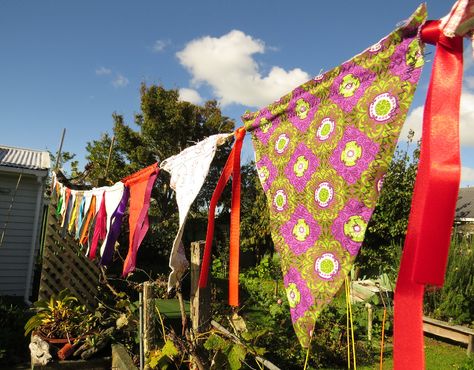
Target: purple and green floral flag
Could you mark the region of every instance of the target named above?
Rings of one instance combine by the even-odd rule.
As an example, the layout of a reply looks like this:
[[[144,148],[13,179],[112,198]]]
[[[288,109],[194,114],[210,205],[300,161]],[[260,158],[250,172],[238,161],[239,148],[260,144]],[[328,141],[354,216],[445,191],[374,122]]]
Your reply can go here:
[[[245,114],[242,118],[247,130],[251,132],[256,155],[256,164],[261,183],[266,194],[271,220],[272,238],[281,258],[281,267],[294,328],[302,346],[307,347],[317,318],[324,307],[340,289],[354,262],[363,241],[366,228],[380,193],[384,175],[390,163],[397,140],[415,91],[423,63],[423,47],[418,34],[420,25],[426,18],[426,7],[422,4],[405,24],[374,45],[345,63],[307,82],[275,102],[257,112]]]

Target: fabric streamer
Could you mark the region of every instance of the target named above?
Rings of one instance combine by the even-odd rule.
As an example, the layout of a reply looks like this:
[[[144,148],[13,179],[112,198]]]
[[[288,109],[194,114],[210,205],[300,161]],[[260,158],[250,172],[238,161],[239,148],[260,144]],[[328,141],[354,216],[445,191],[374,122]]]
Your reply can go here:
[[[61,235],[64,239],[66,236],[69,224],[69,221],[73,211],[75,203],[75,199],[76,191],[74,190],[67,189],[66,193],[69,193],[69,197],[66,197],[66,203],[63,222],[62,225]]]
[[[130,189],[129,223],[130,227],[129,236],[129,250],[123,266],[123,276],[125,276],[135,269],[136,257],[139,247],[149,227],[148,212],[151,192],[159,171],[158,164],[156,163],[143,169],[138,172],[127,177],[122,180],[126,186]]]
[[[100,256],[102,256],[106,246],[108,237],[110,230],[112,217],[114,213],[117,209],[123,197],[124,190],[124,186],[123,182],[119,181],[112,186],[106,188],[105,193],[106,200],[105,204],[106,212],[106,234],[103,240],[103,242],[100,248]]]
[[[85,253],[88,256],[90,253],[91,245],[92,247],[93,238],[95,231],[95,226],[97,222],[98,218],[98,214],[101,207],[105,191],[107,187],[101,187],[99,188],[94,188],[91,190],[92,194],[95,199],[95,207],[93,210],[92,216],[89,223],[89,227],[87,232],[84,236],[84,245],[87,245],[87,249]],[[104,215],[101,215],[101,219],[103,219]],[[99,223],[103,223],[100,220]]]
[[[239,263],[240,225],[240,155],[245,134],[244,128],[239,128],[234,132],[235,138],[234,145],[230,153],[212,196],[209,209],[207,230],[205,248],[201,268],[199,282],[199,287],[204,289],[207,285],[211,258],[212,243],[214,230],[214,220],[217,203],[231,175],[233,176],[232,193],[230,234],[229,274],[229,304],[233,306],[238,306],[239,302],[238,277]]]
[[[366,228],[381,190],[384,175],[389,165],[400,131],[413,97],[423,64],[423,49],[418,34],[419,28],[426,16],[426,7],[422,4],[407,22],[382,40],[340,66],[316,77],[275,102],[255,113],[249,113],[242,116],[246,130],[251,131],[256,155],[256,165],[270,211],[272,237],[280,256],[284,282],[294,328],[302,347],[308,347],[317,317],[325,306],[340,289],[353,264],[364,238]]]
[[[76,225],[74,234],[74,238],[77,239],[79,238],[80,230],[81,227],[84,219],[84,208],[86,200],[84,193],[85,192],[83,192],[77,215]]]
[[[76,232],[75,239],[79,240],[89,209],[92,197],[92,194],[90,190],[86,190],[88,191],[84,191],[84,192],[79,212],[79,216],[78,221]]]
[[[121,228],[129,197],[129,189],[123,186],[122,197],[118,205],[112,215],[108,219],[108,231],[106,239],[101,250],[101,259],[100,263],[103,265],[109,265],[112,261],[114,249],[115,244],[119,236]]]
[[[160,165],[161,168],[171,174],[170,186],[176,193],[176,200],[178,205],[179,215],[179,227],[170,255],[169,265],[172,270],[168,279],[168,290],[173,289],[177,282],[181,280],[189,264],[184,251],[184,247],[181,241],[188,213],[191,206],[202,187],[209,171],[210,165],[215,155],[218,146],[222,145],[225,141],[233,133],[213,135],[192,146],[187,148],[178,154],[163,161]]]
[[[107,232],[107,224],[106,199],[106,195],[103,189],[103,194],[101,198],[101,202],[98,211],[96,215],[95,224],[92,240],[87,254],[90,260],[93,260],[96,256],[97,247],[100,240],[104,240]]]
[[[63,188],[59,185],[58,184],[57,195],[59,197],[55,214],[58,218],[61,214],[62,207],[64,199],[64,193]]]
[[[79,239],[79,243],[83,246],[87,245],[88,240],[89,230],[93,219],[96,213],[95,211],[96,209],[96,197],[91,191],[91,198],[90,205],[87,211],[87,216],[86,216],[82,226],[81,234]]]
[[[423,327],[422,322],[424,284],[443,285],[460,180],[459,113],[463,68],[463,41],[460,36],[448,37],[440,31],[439,21],[428,21],[422,29],[421,34],[422,41],[436,45],[436,52],[424,110],[422,139],[419,164],[412,201],[408,227],[395,293],[394,306],[394,369],[424,369]]]
[[[69,202],[71,195],[71,191],[69,188],[65,187],[64,186],[62,190],[63,192],[62,196],[63,200],[61,207],[60,213],[61,217],[61,227],[63,227],[65,223],[65,220]]]
[[[61,222],[61,226],[63,225],[66,209],[68,199],[69,199],[70,194],[70,190],[67,188],[63,186],[62,193],[62,197],[63,201],[60,210]],[[68,193],[69,190],[69,195]]]
[[[74,207],[72,211],[68,226],[68,233],[75,233],[75,232],[77,225],[77,221],[78,219],[80,206],[82,201],[83,193],[82,191],[76,191],[74,198]]]

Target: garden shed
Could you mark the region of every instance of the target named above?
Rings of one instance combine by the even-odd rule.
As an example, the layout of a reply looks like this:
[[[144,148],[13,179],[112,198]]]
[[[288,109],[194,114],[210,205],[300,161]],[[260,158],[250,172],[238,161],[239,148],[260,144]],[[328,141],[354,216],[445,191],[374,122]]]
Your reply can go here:
[[[459,193],[456,210],[456,214],[455,223],[457,227],[458,232],[467,235],[474,235],[474,187],[467,187],[465,188],[460,188]]]
[[[39,249],[39,238],[43,211],[43,198],[45,183],[50,165],[49,152],[0,145],[0,295],[22,296],[27,303],[31,295],[34,272],[34,261]]]

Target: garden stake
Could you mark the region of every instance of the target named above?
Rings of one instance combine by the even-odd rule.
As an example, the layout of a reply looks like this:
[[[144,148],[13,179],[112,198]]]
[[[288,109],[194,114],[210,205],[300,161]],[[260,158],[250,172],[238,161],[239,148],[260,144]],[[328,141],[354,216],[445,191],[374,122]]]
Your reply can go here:
[[[354,369],[355,370],[357,369],[356,364],[355,342],[354,338],[354,334],[353,321],[351,304],[350,299],[350,291],[349,280],[347,276],[345,277],[346,293],[346,299],[348,306],[350,322],[351,333],[352,343],[352,350]]]
[[[379,294],[381,298],[383,306],[384,306],[383,316],[382,325],[381,341],[380,360],[380,370],[383,370],[383,362],[384,342],[384,333],[386,317],[387,310],[385,301],[382,293],[379,287]]]
[[[386,317],[386,308],[384,308],[382,326],[382,334],[381,343],[380,362],[380,370],[384,369],[383,368],[383,361],[384,343],[384,328]]]
[[[347,347],[347,359],[348,369],[350,369],[350,360],[351,356],[350,351],[350,331],[349,312],[349,303],[347,293],[347,284],[345,285],[346,305],[346,327]]]
[[[143,370],[143,358],[144,354],[143,351],[143,306],[143,295],[141,291],[139,293],[139,341],[140,361],[140,370]]]
[[[311,344],[315,328],[311,332],[310,338],[306,354],[305,362],[304,366],[304,370],[308,369],[307,368],[309,357],[310,350],[311,348]]]

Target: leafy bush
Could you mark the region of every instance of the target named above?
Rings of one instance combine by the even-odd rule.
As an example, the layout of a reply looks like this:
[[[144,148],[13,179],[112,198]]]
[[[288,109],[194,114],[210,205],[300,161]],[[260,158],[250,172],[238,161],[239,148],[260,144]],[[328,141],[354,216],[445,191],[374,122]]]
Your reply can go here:
[[[405,148],[398,146],[383,181],[383,188],[375,210],[368,225],[363,245],[356,261],[363,275],[374,277],[386,272],[392,278],[396,275],[402,246],[405,238],[411,204],[411,200],[418,166],[420,143],[413,144],[413,130],[408,135],[408,140]]]
[[[455,236],[452,241],[449,256],[444,286],[440,289],[431,289],[425,296],[425,313],[435,318],[455,323],[455,324],[474,325],[474,306],[472,303],[474,300],[474,241],[459,236]]]
[[[293,330],[288,302],[281,277],[277,254],[272,258],[266,254],[259,265],[241,274],[240,279],[244,291],[242,295],[244,299],[241,314],[245,318],[250,332],[265,330],[266,334],[259,337],[256,345],[266,349],[265,357],[280,367],[285,369],[298,368],[303,368],[307,351],[302,349]],[[324,309],[317,321],[310,352],[309,369],[315,369],[327,366],[344,366],[347,362],[347,321],[345,296],[343,291]],[[377,346],[367,342],[367,310],[364,303],[357,303],[352,305],[354,332],[358,362],[364,363],[370,361],[378,350]],[[383,312],[378,297],[374,296],[370,302],[373,306],[373,324],[372,339],[374,344],[380,340]],[[385,336],[390,335],[391,325],[388,317],[385,324]]]
[[[7,364],[11,364],[23,361],[28,358],[28,339],[23,336],[23,327],[30,316],[26,307],[20,299],[13,299],[5,297],[0,297],[0,365]]]

